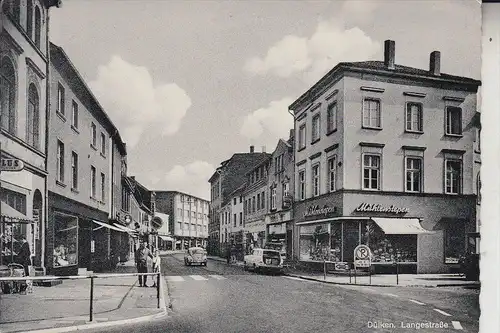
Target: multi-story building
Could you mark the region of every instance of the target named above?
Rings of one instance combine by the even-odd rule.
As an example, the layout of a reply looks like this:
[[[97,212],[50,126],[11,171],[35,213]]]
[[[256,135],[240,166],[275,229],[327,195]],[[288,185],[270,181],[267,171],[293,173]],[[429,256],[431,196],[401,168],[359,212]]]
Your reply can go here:
[[[266,154],[266,158],[247,173],[246,186],[243,192],[244,206],[244,225],[247,247],[255,247],[262,248],[266,241],[266,228],[265,217],[268,211],[269,204],[268,197],[269,193],[268,182],[271,160],[271,154]]]
[[[47,163],[48,167],[48,214],[46,240],[47,270],[54,275],[77,274],[79,268],[85,270],[100,270],[114,264],[118,261],[111,246],[112,233],[126,233],[121,229],[113,226],[110,220],[114,218],[113,213],[117,208],[112,206],[116,201],[114,196],[121,196],[120,192],[113,191],[113,173],[121,169],[114,168],[114,153],[118,152],[117,160],[121,160],[126,154],[125,146],[116,128],[62,48],[50,43],[50,92],[50,108]],[[115,177],[122,177],[120,171]]]
[[[474,141],[476,129],[471,123],[476,113],[476,94],[481,81],[440,73],[440,52],[431,52],[429,69],[418,69],[395,64],[395,41],[386,41],[384,61],[340,63],[289,106],[295,116],[296,145],[295,149],[296,183],[294,215],[299,231],[296,252],[303,261],[319,261],[325,258],[335,261],[352,262],[357,244],[366,244],[371,248],[375,270],[393,270],[392,263],[399,262],[401,271],[424,273],[450,272],[458,268],[458,259],[466,250],[466,234],[475,230],[476,204],[474,173]]]
[[[169,215],[169,228],[171,236],[175,243],[174,249],[183,250],[195,246],[201,246],[206,247],[208,235],[208,222],[209,202],[201,198],[188,194],[176,191],[169,191],[155,190],[156,195],[155,199],[156,203],[156,211]]]
[[[221,228],[220,212],[223,202],[225,202],[228,195],[238,188],[246,179],[246,173],[263,160],[267,158],[269,154],[262,152],[255,152],[254,146],[250,146],[250,153],[236,153],[229,159],[222,162],[208,181],[211,185],[210,211],[209,218],[209,235],[207,251],[211,254],[220,254],[220,226]]]
[[[287,256],[291,258],[293,255],[293,204],[294,182],[294,152],[293,148],[294,144],[294,130],[291,130],[289,140],[280,139],[271,157],[268,181],[269,197],[269,203],[268,212],[265,218],[267,242],[273,244],[274,247],[287,252]]]
[[[59,5],[59,1],[43,0],[1,0],[0,5],[0,158],[2,162],[0,198],[1,202],[0,241],[0,265],[15,261],[21,243],[17,242],[21,236],[26,237],[33,255],[33,265],[42,269],[46,266],[44,240],[47,215],[46,211],[47,153],[47,84],[49,55],[48,34],[50,8]]]
[[[246,187],[246,183],[244,183],[234,191],[228,195],[228,205],[230,206],[231,216],[229,223],[227,225],[227,236],[229,244],[234,245],[237,251],[238,260],[242,260],[245,252],[244,225],[244,206],[243,193]]]

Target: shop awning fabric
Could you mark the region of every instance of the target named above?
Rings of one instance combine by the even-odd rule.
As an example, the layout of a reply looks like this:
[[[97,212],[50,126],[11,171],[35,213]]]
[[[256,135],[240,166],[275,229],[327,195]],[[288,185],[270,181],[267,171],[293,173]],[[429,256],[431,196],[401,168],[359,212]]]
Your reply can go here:
[[[98,222],[100,221],[93,220],[93,222],[101,226],[101,227],[92,230],[96,230],[99,229],[103,227],[117,231],[122,232],[127,232],[122,229],[120,229],[114,226],[103,222]]]
[[[174,241],[171,237],[167,236],[159,235],[159,239],[160,238],[165,241]]]
[[[423,228],[422,228],[420,224],[419,219],[415,218],[371,218],[377,225],[381,227],[385,234],[400,234],[407,235],[411,234],[415,235],[422,234],[430,234],[434,233]]]
[[[2,201],[1,204],[1,218],[0,222],[9,223],[27,223],[25,224],[33,223],[33,220],[30,219],[25,215],[15,209],[6,203]]]

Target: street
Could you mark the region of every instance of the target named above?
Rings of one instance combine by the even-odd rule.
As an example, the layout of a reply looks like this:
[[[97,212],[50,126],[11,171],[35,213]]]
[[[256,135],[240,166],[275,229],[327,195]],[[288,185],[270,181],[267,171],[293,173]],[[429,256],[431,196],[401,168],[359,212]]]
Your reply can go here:
[[[207,267],[184,267],[182,253],[162,257],[162,273],[168,288],[171,304],[169,316],[157,321],[126,326],[126,332],[340,332],[403,332],[417,330],[428,332],[478,332],[479,312],[479,291],[461,288],[417,288],[342,286],[302,280],[285,276],[262,275],[243,271],[242,267],[228,266],[223,262],[209,261]],[[124,325],[112,328],[95,330],[99,332],[123,332]]]

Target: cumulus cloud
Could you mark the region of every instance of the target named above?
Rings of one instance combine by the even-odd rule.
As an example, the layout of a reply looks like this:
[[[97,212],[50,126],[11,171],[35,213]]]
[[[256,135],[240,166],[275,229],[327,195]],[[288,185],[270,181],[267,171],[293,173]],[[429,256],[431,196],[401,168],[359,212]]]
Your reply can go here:
[[[208,180],[215,170],[215,167],[211,164],[205,161],[195,161],[185,165],[175,165],[165,176],[165,180],[168,190],[176,190],[197,196],[209,200],[210,198],[210,186]]]
[[[108,64],[99,67],[97,79],[89,84],[92,89],[119,130],[128,146],[134,147],[139,141],[142,134],[146,128],[152,128],[161,131],[161,135],[173,135],[178,131],[182,120],[191,105],[191,99],[185,91],[174,83],[164,84],[155,84],[151,75],[146,67],[138,66],[129,63],[118,56],[113,56]]]
[[[281,77],[289,77],[295,74],[304,73],[304,80],[309,81],[318,79],[339,62],[369,60],[380,48],[381,44],[371,38],[357,26],[346,28],[348,24],[342,17],[349,17],[350,23],[365,20],[376,7],[376,5],[362,1],[346,1],[340,11],[342,15],[338,15],[330,20],[324,20],[319,22],[314,33],[308,37],[304,37],[289,35],[284,37],[269,49],[264,57],[254,57],[247,60],[244,66],[244,70],[255,75],[265,75],[269,73]]]
[[[255,139],[261,136],[265,132],[271,135],[276,139],[281,138],[288,139],[290,129],[293,128],[293,118],[288,111],[288,107],[294,100],[288,97],[287,97],[280,100],[273,101],[266,107],[258,109],[246,116],[240,130],[241,135],[251,139]]]

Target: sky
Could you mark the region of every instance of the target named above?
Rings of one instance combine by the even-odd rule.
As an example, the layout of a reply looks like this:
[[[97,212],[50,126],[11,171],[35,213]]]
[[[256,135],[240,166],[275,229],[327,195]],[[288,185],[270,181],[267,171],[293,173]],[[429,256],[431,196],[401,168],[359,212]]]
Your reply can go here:
[[[208,180],[217,166],[237,152],[248,152],[251,144],[259,151],[273,152],[279,138],[287,139],[294,122],[287,107],[340,61],[383,60],[383,41],[389,39],[396,41],[396,64],[428,69],[429,55],[433,50],[441,50],[441,70],[445,73],[480,79],[481,39],[481,5],[475,0],[450,0],[380,1],[376,0],[320,1],[270,1],[80,0],[64,0],[61,8],[51,9],[50,39],[65,50],[113,121],[127,145],[128,172],[150,190],[177,190],[208,199],[210,191]]]

